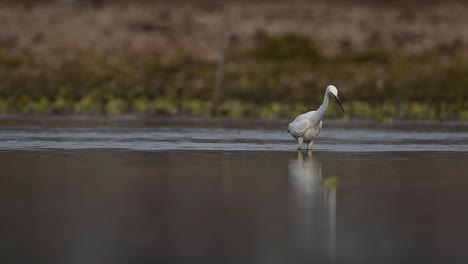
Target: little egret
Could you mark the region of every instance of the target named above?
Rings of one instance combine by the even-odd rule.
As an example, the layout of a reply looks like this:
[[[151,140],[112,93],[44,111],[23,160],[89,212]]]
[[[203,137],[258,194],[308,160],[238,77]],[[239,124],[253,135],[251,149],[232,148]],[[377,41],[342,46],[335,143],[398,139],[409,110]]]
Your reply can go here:
[[[302,145],[304,142],[308,143],[307,148],[309,150],[311,150],[314,140],[319,134],[321,130],[322,126],[322,120],[329,103],[329,95],[333,96],[343,111],[344,112],[342,105],[338,97],[338,91],[336,87],[332,85],[327,86],[323,102],[321,106],[315,111],[311,111],[300,115],[295,118],[293,122],[289,124],[287,132],[291,134],[294,138],[298,140],[298,150],[301,150]]]

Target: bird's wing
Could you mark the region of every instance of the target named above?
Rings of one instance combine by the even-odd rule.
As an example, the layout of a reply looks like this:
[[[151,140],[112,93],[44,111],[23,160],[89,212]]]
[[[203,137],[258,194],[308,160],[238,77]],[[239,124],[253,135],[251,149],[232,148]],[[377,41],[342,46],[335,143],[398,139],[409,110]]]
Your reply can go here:
[[[289,125],[289,133],[290,131],[291,135],[296,136],[298,137],[303,135],[310,126],[310,124],[309,120],[305,119],[296,119],[290,124]]]

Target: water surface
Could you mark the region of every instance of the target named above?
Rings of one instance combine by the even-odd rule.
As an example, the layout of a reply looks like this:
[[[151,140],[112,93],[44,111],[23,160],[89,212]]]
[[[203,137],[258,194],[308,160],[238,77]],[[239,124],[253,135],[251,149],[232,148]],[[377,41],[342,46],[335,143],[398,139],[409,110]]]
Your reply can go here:
[[[258,125],[230,122],[205,124],[158,122],[145,125],[86,123],[69,125],[65,123],[11,120],[0,129],[0,231],[0,263],[323,263],[467,263],[466,250],[468,213],[467,134],[457,128],[419,126],[410,128],[357,126],[335,123],[325,128],[312,153],[295,151],[295,144],[284,131],[282,122]]]
[[[269,122],[258,120],[249,120],[245,121],[193,119],[121,119],[117,118],[97,119],[79,119],[75,118],[38,118],[19,120],[15,118],[0,120],[0,150],[66,149],[70,150],[87,149],[120,149],[150,151],[195,150],[258,151],[290,151],[296,148],[295,141],[286,131],[287,124],[285,121]],[[399,123],[392,126],[378,126],[374,124],[354,122],[326,121],[322,131],[313,148],[318,151],[351,152],[414,151],[425,151],[462,152],[468,150],[468,123],[451,124]]]

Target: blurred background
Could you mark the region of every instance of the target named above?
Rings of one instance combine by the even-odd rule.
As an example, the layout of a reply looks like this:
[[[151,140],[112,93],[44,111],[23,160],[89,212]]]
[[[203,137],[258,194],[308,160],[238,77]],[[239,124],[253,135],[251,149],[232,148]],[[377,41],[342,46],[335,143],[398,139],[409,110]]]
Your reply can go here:
[[[279,0],[173,0],[169,1],[69,0],[0,0],[0,250],[0,263],[99,263],[256,263],[467,263],[468,176],[468,0],[423,0],[407,2],[402,0],[335,0],[331,1]],[[296,141],[286,133],[287,123],[300,113],[319,108],[328,84],[337,85],[345,114],[333,99],[325,117],[326,124],[311,152],[296,152]]]
[[[183,1],[58,0],[54,1],[5,0],[0,2],[0,113],[34,115],[113,115],[258,117],[266,119],[291,118],[298,114],[319,107],[327,84],[338,86],[346,113],[342,114],[337,104],[329,108],[327,117],[366,119],[388,122],[399,119],[468,120],[468,1],[407,1],[397,0],[365,1],[336,0],[332,1],[214,1]]]

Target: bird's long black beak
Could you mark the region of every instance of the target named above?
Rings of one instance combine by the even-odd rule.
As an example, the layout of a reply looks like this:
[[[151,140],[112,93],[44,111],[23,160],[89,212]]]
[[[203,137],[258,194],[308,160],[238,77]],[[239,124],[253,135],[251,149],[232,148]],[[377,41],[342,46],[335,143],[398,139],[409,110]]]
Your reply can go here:
[[[338,97],[332,94],[332,95],[334,98],[338,103],[343,112],[345,112],[343,107],[342,106],[342,105]]]

